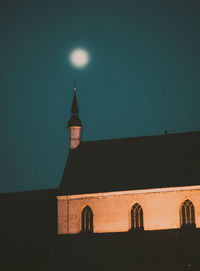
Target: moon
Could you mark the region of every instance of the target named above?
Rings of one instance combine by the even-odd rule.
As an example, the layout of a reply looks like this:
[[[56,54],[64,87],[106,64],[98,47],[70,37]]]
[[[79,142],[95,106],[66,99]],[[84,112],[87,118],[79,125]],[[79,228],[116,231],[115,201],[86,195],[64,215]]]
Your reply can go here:
[[[89,56],[88,52],[85,49],[79,48],[75,49],[70,53],[70,61],[72,65],[78,68],[82,68],[86,66],[88,64],[89,60]]]

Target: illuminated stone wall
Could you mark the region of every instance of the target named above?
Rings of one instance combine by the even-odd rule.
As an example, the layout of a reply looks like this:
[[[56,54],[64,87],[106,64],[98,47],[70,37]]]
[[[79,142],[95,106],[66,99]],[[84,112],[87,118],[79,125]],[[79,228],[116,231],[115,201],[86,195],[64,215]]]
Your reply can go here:
[[[78,126],[71,126],[73,127],[69,127],[70,135],[70,149],[74,149],[77,148],[80,143],[81,133],[82,127]]]
[[[92,209],[93,215],[93,228],[95,233],[110,232],[119,232],[128,231],[131,227],[131,208],[136,202],[140,204],[143,210],[143,220],[144,230],[155,230],[179,228],[181,227],[181,207],[183,202],[188,199],[193,203],[195,211],[195,219],[196,227],[200,228],[200,186],[190,186],[186,187],[162,188],[117,192],[100,193],[76,195],[62,196],[57,196],[58,206],[58,234],[70,234],[79,233],[81,230],[81,216],[83,208],[87,205]]]

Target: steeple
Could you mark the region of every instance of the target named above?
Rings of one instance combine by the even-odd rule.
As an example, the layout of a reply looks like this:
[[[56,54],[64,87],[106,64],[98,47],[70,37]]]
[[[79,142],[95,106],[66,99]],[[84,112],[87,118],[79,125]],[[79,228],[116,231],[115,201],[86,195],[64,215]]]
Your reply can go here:
[[[72,115],[73,115],[77,114],[78,116],[78,111],[79,111],[77,102],[76,93],[76,82],[74,82],[74,88],[73,89],[74,93],[72,105],[71,110]]]
[[[71,110],[71,117],[69,121],[68,122],[68,127],[70,135],[70,149],[73,149],[77,147],[80,143],[82,126],[81,120],[79,119],[78,112],[79,112],[76,95],[76,90],[77,90],[76,86],[76,82],[74,82],[74,87],[73,89],[74,93],[72,105]]]

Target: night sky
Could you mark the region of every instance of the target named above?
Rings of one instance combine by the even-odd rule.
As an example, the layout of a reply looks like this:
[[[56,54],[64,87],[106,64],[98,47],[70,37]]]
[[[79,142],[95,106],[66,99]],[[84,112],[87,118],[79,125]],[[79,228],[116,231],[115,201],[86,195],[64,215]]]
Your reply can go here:
[[[77,81],[77,96],[83,128],[83,141],[163,134],[165,129],[172,133],[200,130],[200,1],[184,0],[177,1],[131,0],[100,1],[77,0],[53,1],[3,0],[0,6],[0,26],[1,32],[0,53],[1,125],[1,171],[0,193],[53,188],[59,185],[69,151],[69,137],[66,128],[70,113],[73,94],[73,81]],[[85,68],[79,70],[69,63],[69,52],[78,47],[86,49],[90,55],[91,60]]]

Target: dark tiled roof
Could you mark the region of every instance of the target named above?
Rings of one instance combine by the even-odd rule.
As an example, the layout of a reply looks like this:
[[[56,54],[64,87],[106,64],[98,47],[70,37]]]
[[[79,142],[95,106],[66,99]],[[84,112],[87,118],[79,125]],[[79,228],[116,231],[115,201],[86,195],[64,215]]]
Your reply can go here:
[[[200,132],[191,132],[193,133],[172,134],[121,139],[97,141],[82,142],[77,149],[70,151],[67,162],[61,182],[59,190],[59,195],[117,191],[151,188],[170,187],[178,186],[195,185],[200,184]]]

